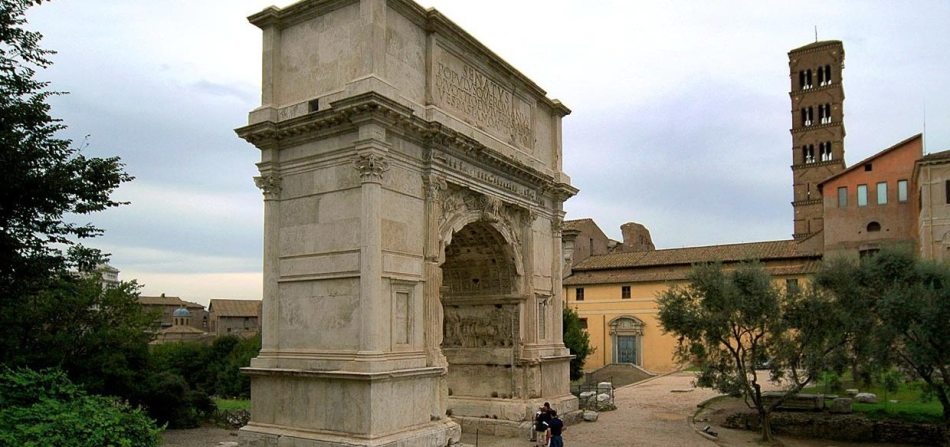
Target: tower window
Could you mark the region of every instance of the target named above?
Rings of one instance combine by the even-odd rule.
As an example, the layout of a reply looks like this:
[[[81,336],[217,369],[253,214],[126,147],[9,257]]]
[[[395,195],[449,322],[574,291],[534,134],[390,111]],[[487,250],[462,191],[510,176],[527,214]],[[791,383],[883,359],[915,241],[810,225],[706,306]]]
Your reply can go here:
[[[907,202],[908,198],[908,180],[898,180],[898,201],[904,203],[902,202]]]
[[[576,288],[575,291],[575,300],[578,301],[583,301],[584,299],[584,288]]]
[[[887,205],[887,182],[878,182],[877,185],[877,205]]]
[[[801,109],[801,117],[803,126],[811,126],[813,119],[813,109],[810,105],[809,107]]]
[[[820,147],[819,152],[821,162],[822,161],[831,161],[832,159],[831,142],[823,142],[825,143],[820,143]]]
[[[805,72],[803,71],[799,71],[799,88],[801,89],[805,89],[806,87]]]
[[[825,65],[818,68],[817,71],[818,71],[819,85],[822,86],[831,85],[831,69],[830,65]]]
[[[880,223],[873,221],[868,224],[866,228],[867,232],[878,232],[882,229]]]
[[[847,208],[848,187],[840,187],[837,189],[838,195],[838,208]]]
[[[867,206],[868,192],[868,188],[866,184],[861,184],[857,186],[857,206],[862,207]]]
[[[806,83],[805,88],[808,89],[812,88],[813,85],[812,80],[812,70],[808,69],[807,71],[806,69],[806,74],[805,79],[806,77]]]
[[[812,163],[815,161],[814,150],[814,145],[804,145],[802,147],[803,159],[804,163]]]
[[[828,124],[832,122],[831,113],[831,104],[824,104],[819,106],[819,114],[820,124]]]

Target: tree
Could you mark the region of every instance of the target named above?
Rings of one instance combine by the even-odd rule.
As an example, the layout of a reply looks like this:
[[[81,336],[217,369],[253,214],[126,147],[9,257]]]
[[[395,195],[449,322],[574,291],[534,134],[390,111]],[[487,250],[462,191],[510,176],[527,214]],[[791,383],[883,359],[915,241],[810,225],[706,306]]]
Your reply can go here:
[[[562,316],[563,340],[565,345],[574,357],[570,360],[570,377],[571,381],[579,379],[583,376],[583,366],[586,359],[595,349],[590,346],[589,334],[582,328],[580,319],[576,311],[566,306],[565,305]]]
[[[22,366],[37,369],[54,367],[64,370],[74,382],[80,383],[90,392],[120,396],[131,399],[142,380],[147,360],[150,331],[155,316],[149,313],[137,302],[138,286],[133,282],[122,282],[117,287],[104,289],[96,276],[80,278],[68,273],[51,278],[46,288],[24,297],[16,305],[6,307],[15,310],[16,314],[5,316],[6,325],[0,328],[0,362],[10,366]]]
[[[869,258],[858,262],[841,259],[832,262],[815,277],[818,285],[846,305],[849,312],[860,317],[862,324],[862,336],[856,339],[854,346],[855,357],[864,371],[885,371],[895,364],[924,382],[927,388],[942,404],[944,422],[950,426],[950,323],[950,266],[917,260],[911,252],[896,250],[885,250]]]
[[[678,336],[676,356],[680,361],[695,363],[700,369],[697,378],[698,386],[714,388],[726,393],[743,397],[748,405],[758,413],[764,441],[772,441],[770,415],[781,403],[818,377],[828,365],[841,363],[849,332],[842,314],[835,301],[812,289],[784,292],[775,285],[770,276],[759,263],[744,263],[726,272],[721,264],[696,265],[691,269],[686,287],[674,287],[662,293],[658,300],[660,321],[664,331]],[[756,368],[767,364],[772,382],[780,383],[785,391],[774,398],[766,398]]]
[[[64,216],[89,214],[122,204],[110,198],[110,193],[122,183],[130,180],[118,158],[86,158],[69,140],[56,137],[66,126],[50,115],[49,97],[60,93],[49,90],[49,83],[35,79],[36,71],[52,64],[48,58],[54,52],[38,47],[42,34],[24,29],[26,8],[42,3],[36,0],[0,0],[0,166],[4,167],[5,183],[0,192],[0,312],[6,314],[9,303],[17,303],[25,296],[44,289],[57,273],[70,269],[88,270],[102,259],[97,251],[79,247],[68,251],[63,248],[75,245],[77,239],[98,236],[102,231],[90,223],[82,224],[65,221]]]

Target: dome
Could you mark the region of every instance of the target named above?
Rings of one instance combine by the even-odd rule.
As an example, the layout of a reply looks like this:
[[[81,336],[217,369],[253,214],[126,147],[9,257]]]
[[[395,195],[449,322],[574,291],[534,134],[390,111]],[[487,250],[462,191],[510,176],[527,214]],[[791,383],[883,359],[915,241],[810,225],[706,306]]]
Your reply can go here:
[[[190,313],[186,308],[182,307],[177,309],[173,312],[173,317],[190,317]]]

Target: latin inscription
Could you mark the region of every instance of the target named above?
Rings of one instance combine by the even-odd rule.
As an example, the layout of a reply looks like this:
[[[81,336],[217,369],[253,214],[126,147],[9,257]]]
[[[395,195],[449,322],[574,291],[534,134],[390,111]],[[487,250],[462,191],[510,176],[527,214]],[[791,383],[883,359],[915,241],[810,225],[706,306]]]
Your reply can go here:
[[[528,112],[519,109],[514,94],[510,90],[494,81],[469,65],[463,63],[460,69],[438,61],[435,76],[435,87],[438,98],[442,103],[474,119],[476,124],[500,134],[509,136],[513,144],[527,149],[533,146],[533,133],[531,129],[531,118]]]
[[[522,186],[518,184],[505,179],[457,158],[448,155],[444,155],[444,162],[450,168],[456,171],[478,179],[489,184],[491,184],[508,191],[527,198],[533,202],[537,202],[537,193],[534,189]]]

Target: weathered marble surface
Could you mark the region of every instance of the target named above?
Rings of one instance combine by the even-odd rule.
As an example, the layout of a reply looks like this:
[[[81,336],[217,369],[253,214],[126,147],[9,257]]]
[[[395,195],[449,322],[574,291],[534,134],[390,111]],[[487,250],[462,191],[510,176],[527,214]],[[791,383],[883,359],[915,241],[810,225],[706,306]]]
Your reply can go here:
[[[259,185],[265,201],[263,347],[250,366],[254,410],[251,423],[241,432],[247,446],[399,445],[442,446],[458,441],[460,426],[449,416],[500,417],[517,427],[542,400],[558,402],[564,411],[578,408],[568,389],[568,353],[561,340],[561,242],[562,202],[577,192],[561,169],[561,118],[570,111],[435,10],[425,10],[409,0],[307,0],[282,9],[271,7],[249,18],[264,32],[262,102],[237,134],[261,150]]]

